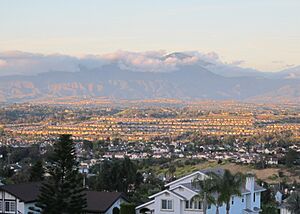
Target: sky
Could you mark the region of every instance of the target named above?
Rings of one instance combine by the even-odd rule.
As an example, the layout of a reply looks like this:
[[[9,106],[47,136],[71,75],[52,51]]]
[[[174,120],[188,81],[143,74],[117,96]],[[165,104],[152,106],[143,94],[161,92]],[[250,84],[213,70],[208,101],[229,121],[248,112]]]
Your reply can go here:
[[[63,0],[0,0],[0,52],[15,50],[35,53],[48,54],[56,53],[75,56],[111,53],[122,50],[139,52],[163,50],[167,52],[182,51],[198,51],[202,53],[216,52],[223,62],[230,63],[239,62],[240,66],[253,68],[265,71],[277,71],[290,67],[300,65],[300,0],[294,0]]]

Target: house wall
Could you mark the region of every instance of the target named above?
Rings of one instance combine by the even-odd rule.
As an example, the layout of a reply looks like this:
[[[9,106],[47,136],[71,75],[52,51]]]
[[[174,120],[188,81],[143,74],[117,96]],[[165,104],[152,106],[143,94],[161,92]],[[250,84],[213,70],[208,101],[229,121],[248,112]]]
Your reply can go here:
[[[0,199],[2,203],[2,210],[0,210],[0,214],[2,211],[4,214],[5,208],[5,203],[3,203],[7,200],[14,201],[16,202],[16,207],[17,211],[21,211],[19,212],[24,213],[24,203],[22,203],[15,197],[7,192],[3,191],[0,191]]]
[[[232,197],[230,201],[230,210],[235,210],[239,212],[241,214],[242,214],[242,210],[245,208],[246,200],[245,202],[245,197],[242,195],[241,197],[235,196]],[[233,205],[232,203],[233,200]],[[244,202],[243,200],[244,198]]]
[[[24,211],[25,204],[22,202],[19,201],[21,200],[17,199],[17,210],[22,213],[28,213]]]
[[[260,208],[261,204],[261,192],[255,192],[255,202],[253,202],[253,206],[256,207]]]
[[[282,198],[283,194],[281,192],[277,191],[275,195],[275,199],[277,203],[278,202],[280,205],[282,202]]]
[[[24,206],[24,210],[25,212],[23,213],[28,214],[26,213],[31,212],[33,211],[29,208],[36,208],[35,203],[36,202],[31,202],[33,203],[26,203]],[[35,212],[35,214],[39,213],[37,212]]]
[[[15,200],[16,198],[12,195],[6,192],[4,192],[4,198],[10,200]]]
[[[207,209],[207,214],[215,214],[216,212],[216,206],[211,206],[211,208],[209,209]],[[221,214],[225,214],[226,212],[225,206],[224,205],[220,207],[219,208],[219,213]]]
[[[181,213],[184,214],[203,214],[203,210],[199,210],[185,209],[185,201],[181,201]]]
[[[112,214],[113,213],[113,209],[116,207],[120,209],[120,206],[121,204],[127,202],[123,199],[121,198],[117,200],[105,213],[106,214]]]
[[[154,211],[155,209],[155,205],[154,201],[151,201],[151,202],[147,204],[148,205],[138,209],[136,209],[136,214],[140,214],[141,209],[146,208],[150,210],[150,211]]]
[[[161,195],[160,195],[155,198],[154,204],[155,210],[155,214],[176,214],[180,213],[179,212],[177,212],[182,210],[181,205],[180,199],[177,197],[171,194],[167,194],[165,193]],[[168,200],[172,200],[173,202],[173,210],[162,210],[161,208],[161,204],[163,199]]]
[[[281,208],[280,210],[280,214],[292,214],[290,211],[285,208]]]
[[[231,197],[230,206],[230,213],[233,214],[243,214],[243,209],[245,209],[246,203],[246,196],[244,195],[240,196],[242,197],[234,196],[233,197],[233,205],[232,203],[232,199]],[[212,205],[210,209],[207,210],[207,214],[215,214],[216,212],[216,206]],[[219,207],[219,213],[221,214],[225,214],[226,212],[226,206],[224,203],[223,205]],[[242,199],[243,199],[244,197],[244,203]]]

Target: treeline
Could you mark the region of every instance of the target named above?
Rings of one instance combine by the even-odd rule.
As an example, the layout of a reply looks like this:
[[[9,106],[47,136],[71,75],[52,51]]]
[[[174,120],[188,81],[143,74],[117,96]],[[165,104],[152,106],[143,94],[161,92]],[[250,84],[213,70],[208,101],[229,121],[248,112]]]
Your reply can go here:
[[[155,173],[150,171],[147,173],[142,174],[138,169],[138,164],[132,161],[127,157],[123,159],[118,159],[106,160],[101,163],[96,165],[92,167],[91,172],[95,175],[87,179],[87,184],[90,189],[101,191],[115,191],[122,192],[126,193],[131,202],[138,203],[142,203],[147,201],[150,194],[160,191],[163,187],[163,182],[159,179]]]

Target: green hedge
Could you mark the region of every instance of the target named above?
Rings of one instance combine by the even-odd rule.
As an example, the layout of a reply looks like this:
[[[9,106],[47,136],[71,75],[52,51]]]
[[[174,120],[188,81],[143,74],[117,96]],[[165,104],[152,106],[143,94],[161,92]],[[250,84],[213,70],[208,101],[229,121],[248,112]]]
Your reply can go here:
[[[135,214],[135,205],[133,204],[127,203],[123,203],[125,204],[121,204],[120,209],[120,214]]]

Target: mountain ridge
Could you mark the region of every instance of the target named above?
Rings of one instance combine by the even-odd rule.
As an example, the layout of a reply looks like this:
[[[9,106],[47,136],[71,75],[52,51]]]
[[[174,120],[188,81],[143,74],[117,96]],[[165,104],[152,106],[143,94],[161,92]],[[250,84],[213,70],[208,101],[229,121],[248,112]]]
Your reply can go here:
[[[272,100],[272,96],[282,99],[284,92],[289,100],[298,100],[300,96],[300,81],[296,79],[274,79],[263,77],[249,76],[227,77],[212,72],[205,68],[198,65],[185,65],[179,66],[176,70],[169,72],[140,72],[127,69],[122,69],[116,64],[109,64],[96,69],[84,69],[74,72],[54,71],[27,76],[19,75],[0,77],[0,101],[9,102],[24,102],[32,100],[61,98],[70,96],[95,98],[100,97],[105,97],[113,99],[142,99],[167,98],[187,100],[194,99],[212,99],[221,100],[232,99],[241,101],[254,100]]]

